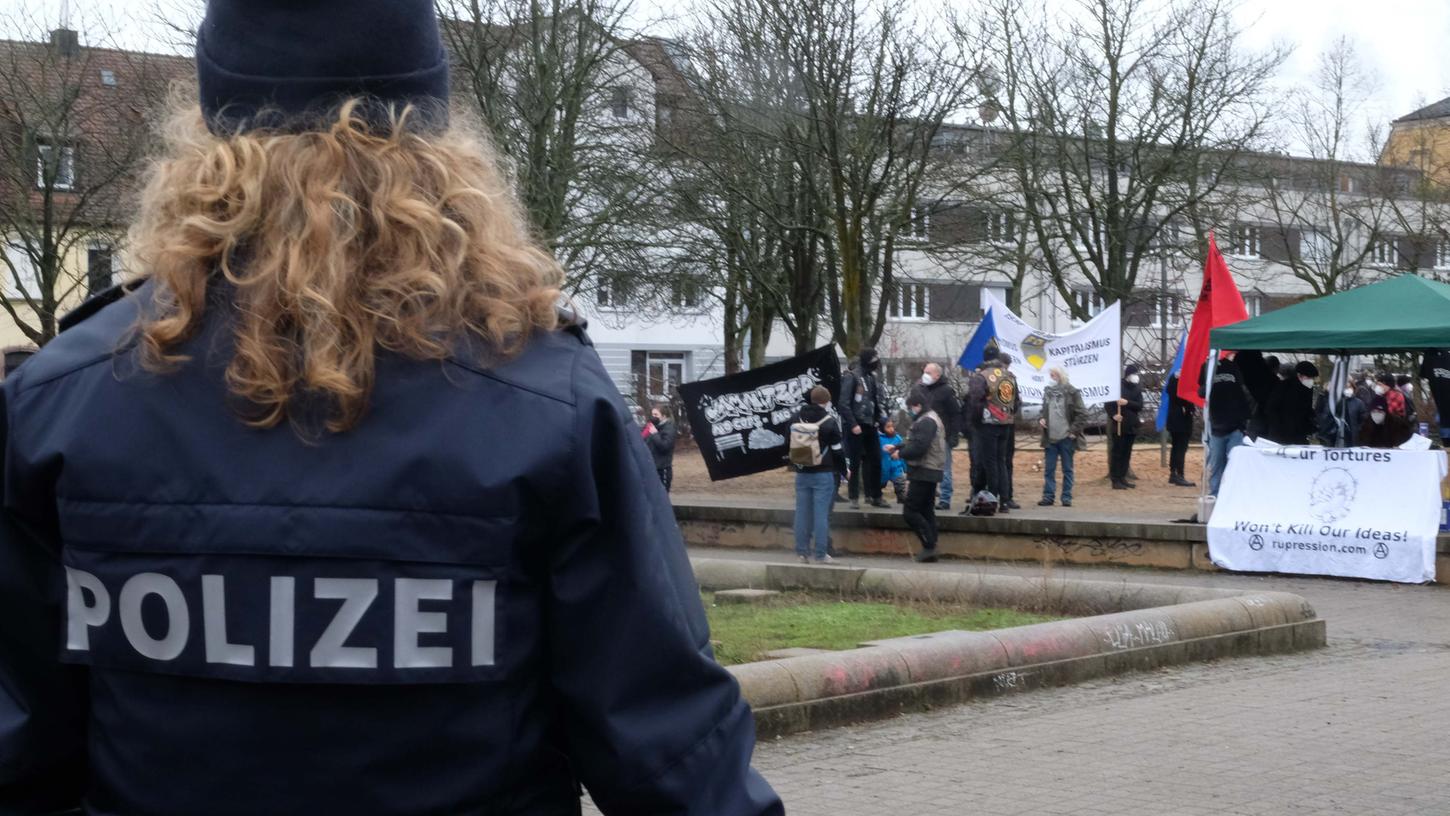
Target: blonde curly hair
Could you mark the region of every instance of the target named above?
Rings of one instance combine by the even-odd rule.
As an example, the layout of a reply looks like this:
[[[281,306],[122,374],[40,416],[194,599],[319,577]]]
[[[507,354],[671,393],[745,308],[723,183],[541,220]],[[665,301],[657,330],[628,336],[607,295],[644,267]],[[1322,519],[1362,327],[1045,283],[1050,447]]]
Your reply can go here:
[[[176,104],[163,129],[164,154],[150,165],[130,241],[139,268],[155,281],[155,301],[138,326],[143,366],[153,371],[171,371],[187,359],[178,347],[196,334],[205,317],[210,288],[226,286],[232,311],[234,348],[225,376],[229,391],[250,406],[243,419],[264,428],[302,420],[299,397],[326,400],[326,430],[339,433],[355,426],[367,411],[380,350],[420,359],[445,359],[472,335],[500,358],[516,353],[535,331],[554,328],[562,273],[556,261],[531,237],[520,207],[499,166],[495,152],[476,126],[455,123],[440,134],[410,128],[411,108],[391,112],[388,127],[372,126],[359,99],[343,103],[326,128],[300,133],[259,132],[217,136],[208,131],[194,97]]]

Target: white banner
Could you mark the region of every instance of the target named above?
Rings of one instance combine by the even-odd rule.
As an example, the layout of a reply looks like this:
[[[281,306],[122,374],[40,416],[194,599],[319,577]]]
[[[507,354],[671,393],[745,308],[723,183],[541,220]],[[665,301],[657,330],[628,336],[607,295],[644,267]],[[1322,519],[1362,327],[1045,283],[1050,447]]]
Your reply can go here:
[[[1435,553],[1441,507],[1440,484],[1446,473],[1446,454],[1438,450],[1339,449],[1245,445],[1233,450],[1208,527],[1210,557],[1215,564],[1228,570],[1343,576],[1412,583],[1432,582],[1435,575]]]
[[[1048,373],[1052,367],[1062,367],[1067,373],[1073,385],[1080,389],[1085,403],[1112,401],[1120,397],[1122,374],[1121,350],[1120,305],[1115,303],[1081,327],[1071,332],[1059,335],[1038,331],[1026,323],[988,290],[986,296],[993,319],[998,347],[1013,358],[1012,371],[1016,376],[1022,401],[1028,404],[1041,404],[1043,389],[1049,384]]]

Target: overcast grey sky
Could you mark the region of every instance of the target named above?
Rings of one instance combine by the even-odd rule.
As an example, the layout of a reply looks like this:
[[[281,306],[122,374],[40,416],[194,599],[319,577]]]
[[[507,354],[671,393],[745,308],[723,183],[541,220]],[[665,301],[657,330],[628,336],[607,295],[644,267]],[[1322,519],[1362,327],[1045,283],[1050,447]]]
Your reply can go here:
[[[1243,0],[1238,12],[1248,48],[1264,48],[1275,42],[1287,43],[1295,49],[1280,80],[1286,88],[1309,80],[1321,52],[1343,34],[1351,38],[1374,79],[1372,96],[1364,111],[1366,120],[1383,124],[1422,105],[1450,95],[1450,0]],[[84,30],[117,31],[126,46],[168,51],[168,33],[156,21],[163,16],[178,20],[202,6],[198,0],[69,0],[74,25]],[[20,18],[59,20],[64,0],[0,0],[0,36],[15,36],[12,20]],[[640,19],[659,19],[668,14],[676,15],[686,3],[667,0],[635,0]],[[948,0],[965,10],[972,0]],[[933,0],[920,0],[923,8],[934,4]],[[1049,6],[1073,0],[1048,0]],[[670,34],[668,25],[655,33]]]

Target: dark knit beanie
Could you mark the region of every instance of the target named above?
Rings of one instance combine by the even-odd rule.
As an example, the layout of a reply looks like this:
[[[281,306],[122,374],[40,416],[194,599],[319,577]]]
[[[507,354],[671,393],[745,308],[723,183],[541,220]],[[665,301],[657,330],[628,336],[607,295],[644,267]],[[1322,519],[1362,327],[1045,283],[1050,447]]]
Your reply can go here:
[[[362,114],[374,125],[385,125],[390,105],[400,112],[407,103],[418,107],[415,128],[428,129],[446,127],[449,92],[448,60],[442,45],[434,4],[427,0],[210,0],[197,35],[196,59],[201,106],[209,128],[218,135],[261,129],[301,132],[327,126],[337,104],[349,97],[363,97],[367,103]]]
[[[1297,363],[1294,370],[1297,375],[1303,377],[1317,378],[1319,374],[1317,367],[1308,361],[1302,361]]]
[[[1140,369],[1138,365],[1134,364],[1128,364],[1125,369],[1125,377],[1140,373]]]

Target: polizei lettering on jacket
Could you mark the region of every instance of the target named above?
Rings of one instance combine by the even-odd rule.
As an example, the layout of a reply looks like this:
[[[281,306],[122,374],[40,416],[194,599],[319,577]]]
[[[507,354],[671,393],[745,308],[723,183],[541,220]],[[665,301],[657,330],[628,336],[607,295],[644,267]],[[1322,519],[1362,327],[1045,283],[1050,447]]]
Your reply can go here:
[[[142,667],[232,678],[337,681],[350,672],[407,683],[409,674],[447,675],[443,680],[495,665],[496,580],[400,577],[249,576],[241,581],[226,574],[201,574],[193,582],[152,571],[102,579],[95,573],[67,565],[67,600],[66,655],[73,662]]]

